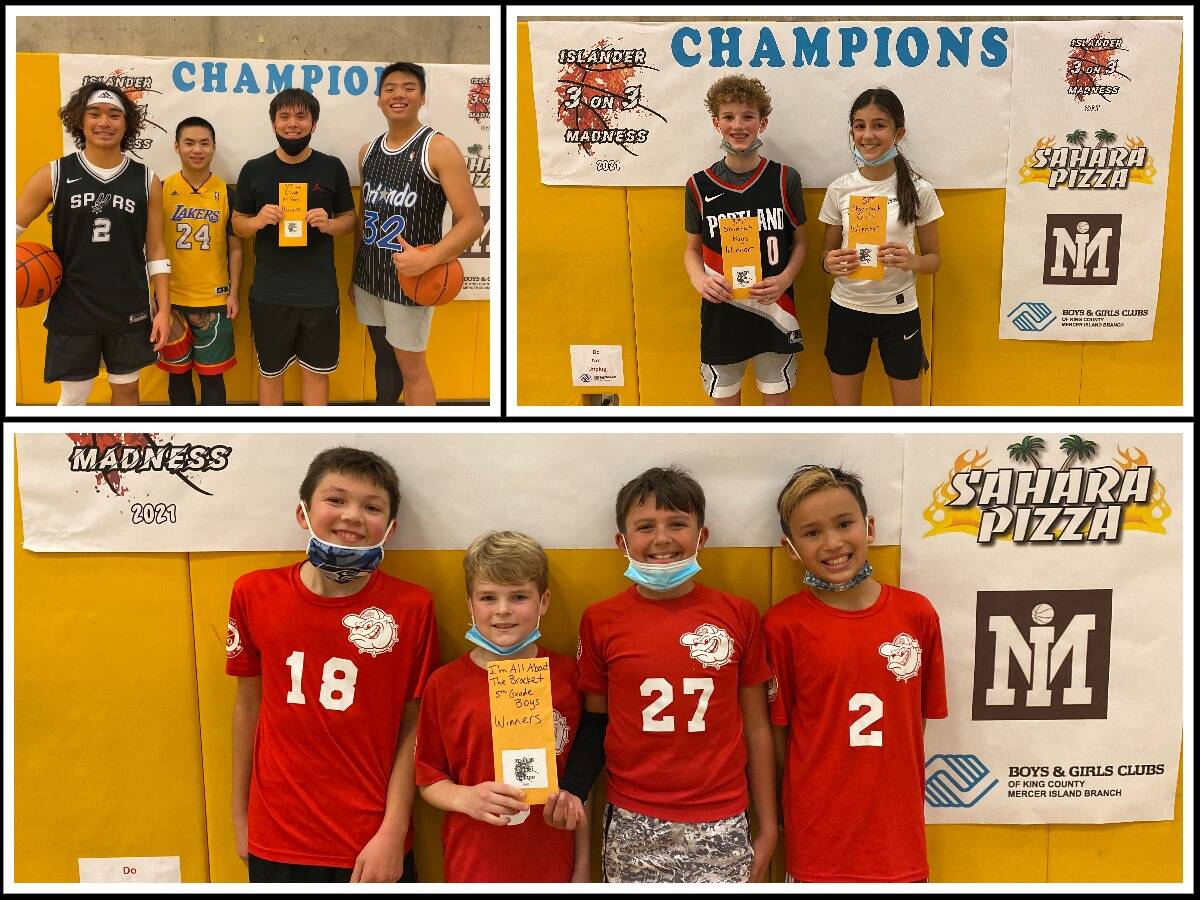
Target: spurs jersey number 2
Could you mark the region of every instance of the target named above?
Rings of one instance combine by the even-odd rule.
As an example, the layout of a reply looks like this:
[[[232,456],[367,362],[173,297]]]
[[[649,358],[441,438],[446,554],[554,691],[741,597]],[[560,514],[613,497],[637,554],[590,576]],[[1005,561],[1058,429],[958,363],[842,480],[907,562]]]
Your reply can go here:
[[[63,281],[49,305],[45,323],[49,330],[67,334],[117,333],[136,327],[150,316],[145,247],[151,171],[141,163],[125,158],[116,173],[103,179],[95,174],[78,152],[51,163],[53,205],[51,219],[53,248],[63,262]]]
[[[429,144],[436,132],[429,126],[424,126],[397,150],[386,146],[386,133],[372,141],[363,159],[362,172],[363,232],[354,264],[354,284],[376,296],[408,306],[419,305],[402,293],[391,257],[392,253],[403,251],[398,239],[401,235],[413,247],[441,241],[446,195],[428,163]]]

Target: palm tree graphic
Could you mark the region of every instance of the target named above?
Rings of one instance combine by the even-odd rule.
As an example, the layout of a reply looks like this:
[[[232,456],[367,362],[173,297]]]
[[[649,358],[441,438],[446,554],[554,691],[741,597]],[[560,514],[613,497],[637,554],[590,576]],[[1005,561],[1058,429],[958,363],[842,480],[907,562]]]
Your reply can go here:
[[[469,154],[474,155],[479,155],[482,149],[482,145],[477,143],[470,145],[467,149]],[[1113,138],[1115,141],[1115,134]]]
[[[1019,442],[1009,445],[1007,449],[1011,459],[1020,464],[1032,463],[1035,468],[1040,466],[1039,454],[1045,449],[1045,442],[1043,438],[1034,436],[1027,436]]]
[[[1068,144],[1076,145],[1081,147],[1085,147],[1088,134],[1086,130],[1078,129],[1066,135],[1065,139]]]
[[[1099,129],[1094,134],[1096,141],[1099,146],[1106,146],[1115,143],[1118,136],[1114,133],[1105,129]]]
[[[1097,454],[1098,446],[1095,442],[1084,439],[1078,435],[1071,435],[1060,439],[1060,449],[1067,454],[1064,464],[1060,467],[1060,471],[1067,469],[1077,460],[1086,461]]]

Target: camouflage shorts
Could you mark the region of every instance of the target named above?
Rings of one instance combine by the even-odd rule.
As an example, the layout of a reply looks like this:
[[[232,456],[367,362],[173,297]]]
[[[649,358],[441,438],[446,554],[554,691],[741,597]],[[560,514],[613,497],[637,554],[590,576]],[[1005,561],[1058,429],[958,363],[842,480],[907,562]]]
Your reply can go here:
[[[613,883],[671,883],[748,882],[753,861],[748,818],[745,812],[719,821],[696,823],[667,821],[636,813],[608,804],[606,808],[602,855],[603,881]]]

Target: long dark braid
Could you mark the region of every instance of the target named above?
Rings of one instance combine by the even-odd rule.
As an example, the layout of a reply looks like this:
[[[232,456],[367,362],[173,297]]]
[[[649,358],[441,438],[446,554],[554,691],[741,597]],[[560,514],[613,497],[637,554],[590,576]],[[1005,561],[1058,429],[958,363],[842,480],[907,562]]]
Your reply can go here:
[[[897,174],[897,193],[900,210],[899,219],[902,224],[910,224],[916,221],[917,217],[918,196],[913,179],[922,176],[913,169],[903,153],[899,152],[895,159]],[[897,131],[905,125],[904,109],[898,97],[891,91],[883,87],[879,87],[862,92],[853,102],[849,116],[849,121],[852,125],[855,113],[866,106],[874,104],[887,112],[892,119]]]

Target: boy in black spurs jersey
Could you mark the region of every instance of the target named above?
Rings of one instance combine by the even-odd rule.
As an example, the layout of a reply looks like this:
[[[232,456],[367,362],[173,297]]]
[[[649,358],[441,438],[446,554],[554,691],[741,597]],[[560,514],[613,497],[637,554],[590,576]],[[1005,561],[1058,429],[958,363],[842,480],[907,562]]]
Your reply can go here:
[[[795,380],[794,353],[803,350],[793,294],[793,282],[803,263],[807,249],[801,180],[796,170],[758,155],[771,107],[770,97],[761,81],[736,75],[720,79],[708,91],[705,101],[722,141],[725,157],[689,179],[685,191],[685,228],[689,235],[684,261],[690,280],[701,297],[701,371],[705,389],[716,405],[740,405],[741,382],[748,362],[753,359],[757,384],[765,405],[788,405]],[[719,220],[728,216],[757,216],[759,223],[762,280],[751,287],[749,300],[733,300],[723,277]]]
[[[333,237],[353,231],[355,215],[347,171],[338,157],[321,153],[308,146],[319,118],[319,103],[313,95],[300,88],[282,90],[271,102],[269,111],[279,148],[244,165],[237,180],[232,221],[234,234],[242,238],[255,237],[255,274],[249,293],[251,324],[260,367],[259,405],[282,405],[284,397],[283,373],[295,361],[303,368],[302,397],[304,405],[327,405],[330,373],[337,368],[340,348],[339,299],[333,253]],[[278,200],[280,183],[307,183],[307,245],[279,247],[279,224],[284,216]]]
[[[63,281],[49,303],[44,324],[48,331],[44,376],[45,383],[60,382],[60,405],[85,405],[103,359],[114,405],[135,405],[139,402],[138,379],[140,369],[153,363],[169,332],[169,266],[162,233],[162,184],[150,169],[124,155],[141,129],[142,118],[137,107],[121,90],[93,81],[78,88],[58,114],[80,151],[43,166],[29,180],[17,201],[17,237],[51,204],[52,247],[63,263]],[[158,309],[151,305],[146,276],[150,276]]]
[[[403,388],[406,406],[433,405],[436,401],[434,386],[424,358],[434,308],[421,306],[402,292],[397,275],[415,276],[459,256],[482,234],[484,222],[461,151],[449,138],[420,123],[418,114],[425,101],[425,71],[420,65],[398,61],[381,72],[377,104],[389,125],[386,133],[363,145],[359,152],[363,214],[356,232],[356,250],[349,298],[356,306],[358,321],[367,326],[376,357],[377,404],[396,404]],[[446,202],[452,209],[454,224],[443,238],[442,223]],[[408,252],[424,243],[434,245],[424,252]]]

